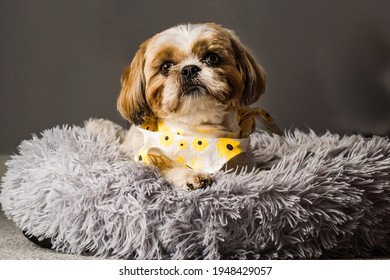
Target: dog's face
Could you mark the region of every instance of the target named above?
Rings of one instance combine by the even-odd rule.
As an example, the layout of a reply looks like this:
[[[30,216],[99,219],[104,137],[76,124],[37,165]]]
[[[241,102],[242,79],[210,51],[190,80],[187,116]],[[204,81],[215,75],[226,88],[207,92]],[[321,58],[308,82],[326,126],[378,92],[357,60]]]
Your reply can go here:
[[[123,116],[134,124],[139,125],[153,118],[168,119],[178,119],[192,125],[205,123],[218,124],[219,119],[226,113],[235,111],[256,101],[264,91],[265,75],[263,70],[252,55],[233,32],[218,25],[209,23],[208,24],[180,25],[159,33],[141,45],[131,64],[122,76],[122,88],[118,101],[118,109]]]

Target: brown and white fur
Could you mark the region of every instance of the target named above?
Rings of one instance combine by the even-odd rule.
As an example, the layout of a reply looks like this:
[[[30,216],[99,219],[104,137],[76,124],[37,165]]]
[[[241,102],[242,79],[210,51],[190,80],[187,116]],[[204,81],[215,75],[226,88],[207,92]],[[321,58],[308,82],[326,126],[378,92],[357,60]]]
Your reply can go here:
[[[239,128],[237,117],[238,110],[244,108],[257,101],[264,91],[265,85],[265,72],[248,49],[243,45],[233,31],[212,23],[205,24],[196,24],[180,25],[161,32],[142,43],[130,65],[124,72],[121,79],[122,88],[117,102],[119,111],[123,117],[134,124],[123,140],[122,151],[129,154],[134,154],[142,145],[142,137],[135,127],[153,119],[159,119],[178,122],[188,126],[208,126],[233,132]],[[203,174],[187,168],[173,166],[160,171],[173,185],[185,188],[190,185],[194,189],[206,186],[212,181],[212,174]],[[98,124],[89,123],[89,128],[96,131]]]

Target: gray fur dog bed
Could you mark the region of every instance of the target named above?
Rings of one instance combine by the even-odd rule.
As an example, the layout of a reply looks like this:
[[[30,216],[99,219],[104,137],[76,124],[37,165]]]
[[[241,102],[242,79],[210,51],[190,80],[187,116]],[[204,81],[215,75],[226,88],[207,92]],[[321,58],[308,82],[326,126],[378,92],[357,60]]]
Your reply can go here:
[[[2,183],[1,202],[5,215],[29,235],[33,235],[40,240],[49,240],[53,249],[63,252],[78,254],[88,253],[96,256],[123,259],[287,259],[376,257],[390,252],[390,146],[388,138],[365,139],[359,136],[341,137],[328,133],[322,136],[296,131],[289,133],[284,137],[257,132],[250,137],[257,161],[264,166],[271,164],[275,157],[281,158],[264,176],[264,172],[219,172],[212,186],[206,189],[190,191],[174,188],[152,168],[120,158],[118,151],[119,142],[102,135],[92,134],[80,127],[58,127],[43,132],[41,136],[22,142],[17,155],[7,162],[8,169]]]

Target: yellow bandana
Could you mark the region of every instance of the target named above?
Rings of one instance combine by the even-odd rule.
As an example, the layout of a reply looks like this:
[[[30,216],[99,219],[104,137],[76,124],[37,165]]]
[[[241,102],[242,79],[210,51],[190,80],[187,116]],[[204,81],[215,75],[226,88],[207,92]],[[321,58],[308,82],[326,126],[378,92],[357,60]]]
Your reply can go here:
[[[229,160],[238,155],[249,150],[250,142],[249,136],[256,128],[256,122],[255,118],[259,118],[263,122],[267,123],[266,128],[273,122],[272,118],[263,110],[259,108],[254,109],[240,110],[238,113],[238,122],[241,130],[236,131],[226,131],[210,126],[199,126],[189,130],[178,123],[160,120],[143,124],[142,126],[138,127],[143,136],[143,146],[134,157],[136,161],[144,161],[147,165],[151,163],[159,169],[170,168],[177,166],[185,166],[200,171],[210,173],[214,173],[221,169]]]

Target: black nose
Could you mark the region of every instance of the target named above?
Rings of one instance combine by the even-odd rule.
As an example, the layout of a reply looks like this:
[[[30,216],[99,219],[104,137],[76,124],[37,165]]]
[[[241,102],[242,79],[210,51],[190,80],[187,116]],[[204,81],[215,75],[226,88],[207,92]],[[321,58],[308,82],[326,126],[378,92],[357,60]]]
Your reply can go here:
[[[181,71],[181,75],[188,80],[193,78],[197,76],[197,73],[201,71],[201,70],[198,66],[194,65],[188,65],[184,67],[183,67]]]

